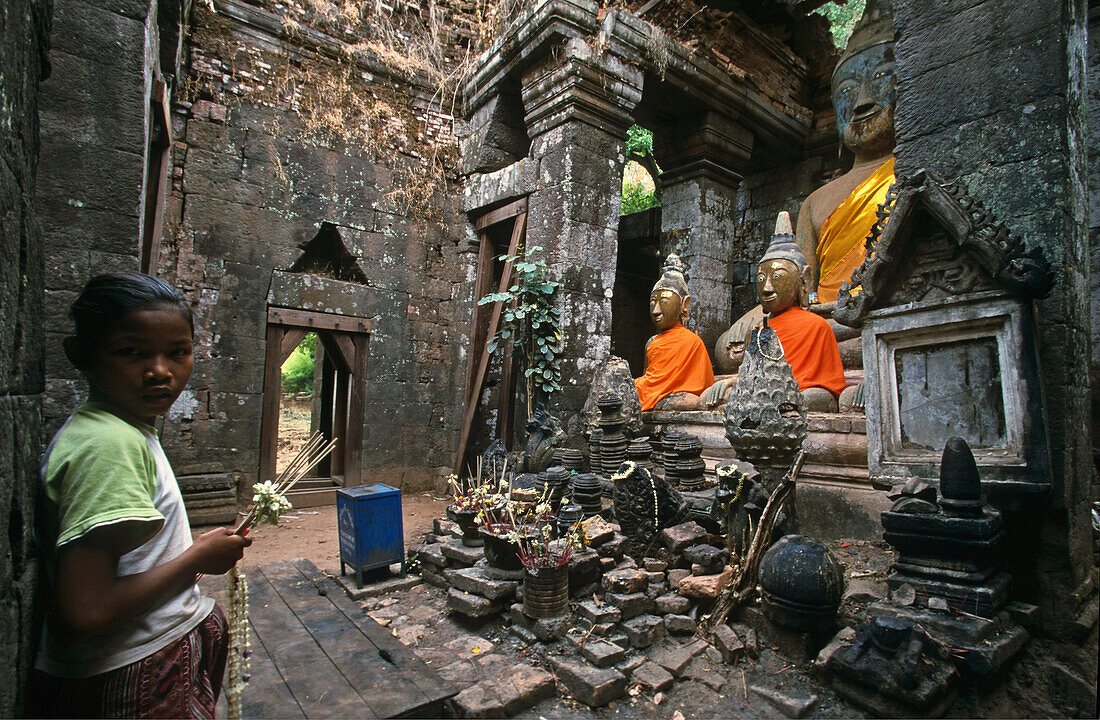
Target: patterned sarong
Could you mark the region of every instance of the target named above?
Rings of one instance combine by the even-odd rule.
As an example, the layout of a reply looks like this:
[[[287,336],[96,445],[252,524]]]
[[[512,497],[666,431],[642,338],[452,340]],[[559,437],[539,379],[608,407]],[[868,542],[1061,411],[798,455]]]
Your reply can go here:
[[[227,621],[221,609],[216,605],[210,615],[187,635],[153,654],[124,667],[87,678],[59,678],[34,670],[29,686],[27,711],[30,717],[75,718],[178,718],[211,719],[215,717],[215,705],[221,689],[228,650]]]

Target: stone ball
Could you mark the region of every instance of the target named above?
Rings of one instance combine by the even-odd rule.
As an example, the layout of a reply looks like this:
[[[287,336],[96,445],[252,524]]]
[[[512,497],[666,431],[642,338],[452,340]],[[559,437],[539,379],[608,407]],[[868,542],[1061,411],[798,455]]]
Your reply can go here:
[[[813,538],[800,535],[787,535],[771,546],[761,559],[759,584],[762,589],[765,612],[774,622],[788,628],[799,630],[817,629],[834,618],[841,602],[844,590],[844,576],[839,562],[825,544]]]

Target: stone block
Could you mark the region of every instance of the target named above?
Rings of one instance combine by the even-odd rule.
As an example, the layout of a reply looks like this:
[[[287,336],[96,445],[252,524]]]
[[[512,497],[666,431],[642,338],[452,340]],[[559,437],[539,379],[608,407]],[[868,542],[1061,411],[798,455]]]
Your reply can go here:
[[[597,548],[600,555],[604,557],[620,558],[624,555],[627,539],[624,535],[615,533],[613,537]]]
[[[522,663],[509,667],[497,678],[489,680],[504,703],[505,712],[508,717],[514,716],[544,700],[554,696],[556,688],[555,677],[547,671]]]
[[[631,646],[639,649],[648,647],[662,640],[666,635],[666,629],[662,618],[654,615],[644,614],[623,623],[623,629]]]
[[[631,557],[623,557],[619,562],[616,567],[618,569],[636,569],[639,567],[636,561]]]
[[[683,634],[694,633],[697,629],[697,622],[689,616],[685,615],[674,615],[666,615],[664,619],[666,628],[669,633],[676,634]]]
[[[643,571],[649,583],[663,583],[665,580],[665,574],[663,570],[657,571]]]
[[[504,703],[492,687],[483,681],[461,691],[453,700],[458,717],[469,718],[505,718]]]
[[[483,597],[462,591],[452,587],[448,592],[447,604],[450,609],[471,618],[483,618],[500,612],[502,606]]]
[[[655,600],[656,598],[666,594],[668,589],[667,586],[663,581],[659,583],[654,583],[647,586],[644,592],[649,597]]]
[[[580,660],[566,657],[550,657],[549,661],[554,672],[562,683],[575,698],[591,707],[601,707],[623,696],[627,687],[627,679],[620,671],[609,668],[595,668]]]
[[[868,603],[880,601],[885,599],[887,591],[884,583],[872,581],[862,578],[856,578],[849,581],[848,588],[843,597],[844,602]]]
[[[648,582],[647,574],[643,571],[632,569],[618,569],[604,574],[602,581],[603,588],[610,593],[627,594],[638,593],[644,590]]]
[[[521,641],[529,645],[534,644],[538,642],[538,638],[533,632],[523,625],[511,624],[508,629],[511,634]]]
[[[631,679],[632,681],[640,684],[645,689],[655,692],[664,691],[673,685],[674,679],[672,675],[664,668],[653,662],[645,662],[634,670]]]
[[[484,551],[482,547],[469,547],[462,544],[461,540],[455,538],[442,546],[441,550],[443,555],[454,563],[457,567],[471,567],[479,562],[484,556]]]
[[[617,626],[617,624],[615,623],[606,622],[608,623],[597,623],[593,625],[591,631],[593,635],[606,638],[612,633]]]
[[[733,568],[728,566],[723,572],[717,575],[691,576],[685,578],[678,584],[678,592],[685,597],[708,599],[717,598],[733,576]]]
[[[604,557],[600,556],[600,568],[601,572],[607,572],[615,568],[616,564],[615,558],[611,557]]]
[[[691,570],[677,568],[668,570],[667,573],[669,585],[672,590],[678,590],[681,580],[691,575]]]
[[[599,581],[601,572],[600,557],[595,551],[588,550],[583,552],[573,554],[568,562],[569,588],[579,588]]]
[[[749,687],[753,695],[765,700],[774,706],[789,718],[796,719],[805,717],[819,703],[819,697],[815,694],[805,694],[792,692],[787,688],[769,688],[757,685],[753,685]]]
[[[418,558],[422,564],[428,564],[438,568],[446,568],[449,562],[442,552],[442,544],[433,543],[421,546],[415,550]]]
[[[579,650],[582,656],[597,668],[605,668],[623,661],[626,656],[626,651],[618,645],[601,640],[581,644]]]
[[[664,572],[668,566],[666,562],[662,560],[651,558],[643,558],[643,568],[648,572]]]
[[[723,565],[701,565],[694,562],[691,566],[691,574],[694,576],[699,576],[716,575],[721,573],[725,566]]]
[[[611,605],[619,609],[622,620],[628,620],[642,614],[650,612],[653,606],[653,600],[643,593],[620,594],[614,593],[605,593],[605,600]]]
[[[685,614],[690,610],[691,602],[690,600],[676,593],[668,593],[657,597],[654,601],[655,611],[660,614],[664,615],[673,614]]]
[[[665,547],[672,553],[679,553],[691,546],[699,543],[706,538],[706,530],[694,521],[690,521],[679,525],[664,529],[661,533],[661,539]]]
[[[433,531],[436,535],[445,536],[457,537],[461,536],[461,531],[455,522],[446,519],[436,518],[433,522]]]
[[[719,564],[725,565],[729,558],[729,550],[725,548],[720,548],[706,544],[700,544],[686,548],[683,552],[684,559],[689,563],[696,564],[706,567],[712,567]]]
[[[651,660],[662,667],[679,680],[692,659],[704,651],[707,645],[704,641],[700,640],[683,646],[662,645],[651,654]]]
[[[539,640],[545,643],[550,643],[555,642],[565,637],[568,631],[572,626],[572,618],[568,613],[557,618],[547,618],[529,619],[528,628],[537,636]]]
[[[621,621],[621,612],[617,607],[604,603],[599,605],[593,600],[586,600],[577,604],[576,609],[577,615],[593,623],[615,623]]]
[[[450,588],[451,586],[447,579],[443,576],[441,570],[431,565],[422,565],[420,569],[420,575],[424,582],[434,586],[445,590]]]
[[[714,632],[714,638],[715,646],[721,654],[723,662],[729,663],[737,661],[745,651],[745,646],[738,634],[726,624],[722,624],[717,627]]]
[[[742,624],[734,624],[731,627],[737,634],[741,640],[749,657],[755,660],[759,657],[759,645],[756,632],[753,628]]]
[[[501,601],[515,597],[518,581],[502,580],[490,578],[481,565],[462,569],[448,569],[444,571],[444,575],[454,587],[469,593],[481,596],[491,601]]]
[[[586,544],[591,547],[598,548],[614,538],[615,532],[611,525],[599,515],[595,515],[583,521],[580,526]]]
[[[646,658],[639,654],[635,654],[629,656],[615,667],[627,677],[631,677],[634,671],[639,667],[646,662]]]

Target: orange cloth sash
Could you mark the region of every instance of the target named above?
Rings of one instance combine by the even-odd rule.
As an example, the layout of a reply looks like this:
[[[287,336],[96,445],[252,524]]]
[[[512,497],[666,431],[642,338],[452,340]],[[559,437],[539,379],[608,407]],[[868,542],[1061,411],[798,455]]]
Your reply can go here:
[[[883,202],[890,185],[894,182],[894,158],[891,157],[836,207],[821,226],[817,248],[819,268],[818,300],[823,303],[835,301],[841,284],[849,280],[853,271],[861,265],[866,255],[865,241],[876,220],[876,212],[879,204]]]
[[[768,319],[768,325],[774,329],[782,345],[787,360],[801,391],[811,387],[823,387],[838,396],[847,384],[835,335],[825,318],[798,307],[792,307],[779,315]]]
[[[645,374],[635,382],[643,411],[650,410],[659,400],[673,393],[684,391],[699,395],[714,383],[713,369],[704,343],[700,337],[680,323],[654,336],[646,349],[647,364]]]

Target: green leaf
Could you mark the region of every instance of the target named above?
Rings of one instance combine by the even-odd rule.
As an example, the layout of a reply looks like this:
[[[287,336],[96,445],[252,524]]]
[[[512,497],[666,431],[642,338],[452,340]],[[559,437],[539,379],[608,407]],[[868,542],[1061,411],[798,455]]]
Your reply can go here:
[[[553,283],[542,283],[540,287],[541,292],[545,294],[553,294],[556,289],[556,285]]]

